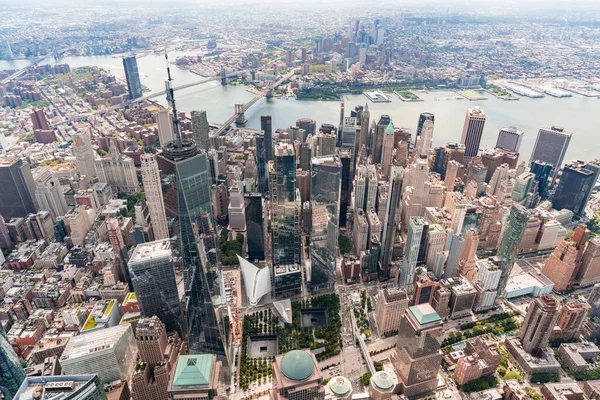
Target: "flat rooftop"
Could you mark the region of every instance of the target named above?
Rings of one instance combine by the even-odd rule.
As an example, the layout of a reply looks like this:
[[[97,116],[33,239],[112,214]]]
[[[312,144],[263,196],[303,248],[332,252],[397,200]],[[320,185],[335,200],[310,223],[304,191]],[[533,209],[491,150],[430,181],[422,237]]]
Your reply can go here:
[[[136,246],[130,259],[128,264],[135,263],[143,263],[148,262],[154,260],[171,258],[172,254],[171,246],[169,238],[140,244]]]

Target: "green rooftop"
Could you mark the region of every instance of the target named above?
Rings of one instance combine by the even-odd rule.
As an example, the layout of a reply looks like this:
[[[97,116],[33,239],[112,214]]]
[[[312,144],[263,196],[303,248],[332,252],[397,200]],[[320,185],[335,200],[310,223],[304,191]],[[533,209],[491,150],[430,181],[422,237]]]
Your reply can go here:
[[[292,350],[284,355],[281,360],[280,365],[281,371],[285,377],[291,380],[300,381],[307,379],[313,373],[315,366],[314,360],[310,354],[303,350]]]
[[[441,319],[437,313],[429,303],[424,303],[410,307],[409,308],[410,312],[411,312],[420,325],[425,325],[431,323],[440,321]]]
[[[375,385],[378,388],[385,391],[391,389],[394,385],[394,380],[392,376],[386,372],[382,371],[378,371],[372,376],[371,380]]]
[[[390,117],[390,121],[385,130],[385,134],[388,135],[393,135],[394,133],[394,127],[391,119]]]
[[[172,385],[174,387],[199,386],[206,386],[210,384],[213,366],[213,354],[203,354],[197,355],[178,356],[177,365],[174,373]]]
[[[352,389],[352,385],[348,379],[342,376],[338,376],[331,379],[328,384],[332,392],[337,396],[344,396],[349,393]]]

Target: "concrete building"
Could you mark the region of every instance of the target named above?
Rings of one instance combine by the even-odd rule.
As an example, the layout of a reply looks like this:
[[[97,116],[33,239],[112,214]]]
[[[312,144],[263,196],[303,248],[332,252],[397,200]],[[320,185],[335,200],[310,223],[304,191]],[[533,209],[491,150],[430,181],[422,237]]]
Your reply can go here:
[[[95,159],[95,164],[99,181],[107,183],[110,185],[114,192],[135,193],[139,190],[139,184],[137,178],[134,162],[132,158],[120,154],[113,142],[107,157],[99,158]]]
[[[401,319],[409,305],[409,299],[405,290],[386,288],[384,289],[379,289],[378,296],[378,300],[376,304],[376,314],[377,328],[379,335],[385,336],[398,330],[400,326]]]
[[[514,127],[507,127],[501,129],[498,135],[497,143],[495,147],[513,152],[518,153],[522,140],[523,135],[523,131],[520,130]]]
[[[555,298],[551,296],[543,296],[532,301],[529,306],[528,312],[522,325],[519,333],[523,349],[528,353],[534,354],[547,345],[549,337],[558,317],[558,304]]]
[[[207,151],[210,149],[210,141],[209,136],[210,128],[209,123],[207,119],[207,114],[205,110],[201,110],[197,111],[192,111],[191,114],[192,132],[194,140],[197,144],[200,149]]]
[[[573,382],[571,383],[546,383],[540,387],[540,391],[545,400],[584,400],[584,392],[577,383]]]
[[[565,130],[561,127],[552,126],[552,127],[545,126],[539,129],[534,148],[529,163],[530,167],[535,161],[541,161],[553,165],[553,170],[551,176],[553,182],[558,172],[562,164],[566,153],[573,133]]]
[[[573,284],[578,264],[577,260],[578,252],[575,242],[564,240],[563,239],[550,255],[546,262],[542,268],[541,272],[554,283],[554,290],[561,292],[566,290]]]
[[[243,198],[243,194],[239,187],[235,186],[230,189],[229,198],[230,199],[228,207],[229,227],[234,231],[246,231],[246,225],[245,206]]]
[[[96,155],[91,144],[91,140],[89,132],[83,132],[75,134],[72,146],[71,145],[72,152],[76,159],[75,163],[80,175],[85,176],[89,179],[93,179],[97,177],[97,173],[94,160]]]
[[[582,286],[588,286],[600,282],[600,238],[597,237],[589,241],[584,251],[581,263],[581,266],[577,274],[576,279]]]
[[[34,169],[33,174],[36,186],[35,191],[35,195],[40,210],[45,210],[49,211],[53,220],[60,216],[64,215],[68,212],[68,208],[62,188],[59,181],[52,172],[51,167],[47,166]]]
[[[175,367],[172,372],[168,388],[168,400],[194,400],[198,399],[217,400],[225,400],[221,373],[222,362],[217,360],[216,354],[199,354],[197,355],[182,355],[178,357]]]
[[[471,311],[475,303],[477,292],[471,283],[466,279],[462,277],[458,278],[454,278],[444,281],[445,285],[450,288],[452,294],[450,300],[449,307],[450,305],[450,318],[454,319],[463,317],[471,314]]]
[[[37,212],[38,206],[35,194],[36,185],[30,169],[29,164],[19,159],[13,159],[3,156],[0,160],[0,184],[3,189],[0,193],[0,213],[7,222],[12,218],[21,217],[25,217],[29,214]]]
[[[273,365],[273,386],[270,392],[271,399],[276,400],[325,400],[325,390],[323,386],[323,379],[317,367],[317,362],[315,356],[308,350],[293,350],[285,354],[276,356]]]
[[[156,117],[159,141],[161,145],[171,142],[175,139],[173,129],[173,117],[172,112],[168,109],[163,109],[156,112]]]
[[[463,164],[466,165],[477,155],[486,119],[486,115],[482,108],[477,107],[467,109],[461,140],[461,144],[465,144],[465,150]]]
[[[109,383],[118,380],[128,381],[132,374],[137,354],[137,348],[132,329],[130,324],[124,324],[74,337],[70,339],[60,359],[60,363],[64,373],[68,375],[77,374],[97,374],[102,383]]]
[[[584,215],[586,206],[597,181],[600,170],[600,166],[597,160],[593,162],[587,163],[580,161],[574,161],[564,166],[555,192],[552,198],[552,204],[553,208],[558,210],[567,209],[572,211],[576,216],[580,216]]]
[[[585,301],[579,300],[581,301],[571,301],[562,305],[555,325],[550,335],[549,340],[553,341],[558,339],[565,340],[578,339],[593,307]]]
[[[142,180],[146,197],[146,201],[149,211],[153,237],[156,240],[165,239],[169,238],[169,233],[167,224],[165,207],[160,178],[160,174],[154,154],[145,154],[141,156],[141,165]]]
[[[597,361],[600,350],[593,342],[584,342],[582,343],[564,343],[560,345],[559,352],[561,359],[568,365],[570,370],[574,372],[582,372],[594,368],[593,364]]]
[[[74,399],[97,400],[108,400],[107,395],[104,390],[103,385],[98,375],[94,374],[80,374],[76,375],[55,375],[33,376],[26,378],[13,399]]]

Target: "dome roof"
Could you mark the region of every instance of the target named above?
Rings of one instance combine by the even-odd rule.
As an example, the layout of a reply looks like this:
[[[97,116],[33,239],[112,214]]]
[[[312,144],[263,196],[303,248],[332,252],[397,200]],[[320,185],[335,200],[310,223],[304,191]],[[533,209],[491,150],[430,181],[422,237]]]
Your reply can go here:
[[[346,378],[342,376],[335,376],[329,381],[328,385],[332,392],[337,396],[343,396],[347,394],[351,391],[352,387],[350,381]]]
[[[292,350],[283,356],[280,363],[281,371],[285,377],[291,380],[298,381],[306,379],[313,373],[315,365],[312,356],[304,350]]]
[[[377,388],[385,391],[391,389],[394,385],[394,381],[392,376],[388,373],[384,371],[378,371],[372,376],[371,380]]]

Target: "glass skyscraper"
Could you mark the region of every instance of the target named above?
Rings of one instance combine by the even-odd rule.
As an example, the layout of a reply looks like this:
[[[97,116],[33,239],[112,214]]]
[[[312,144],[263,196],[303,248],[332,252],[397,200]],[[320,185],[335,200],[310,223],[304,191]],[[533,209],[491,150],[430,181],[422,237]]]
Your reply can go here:
[[[527,211],[523,206],[517,205],[513,205],[511,210],[502,235],[498,249],[497,256],[501,258],[502,273],[498,287],[498,293],[503,294],[507,283],[512,271],[513,266],[518,252],[520,243],[529,221],[529,215]]]
[[[17,392],[26,377],[25,372],[17,356],[4,331],[0,327],[0,391],[6,398],[11,399]]]
[[[264,227],[264,220],[262,198],[261,193],[249,193],[244,195],[245,203],[245,207],[247,242],[247,249],[248,259],[252,262],[255,260],[263,261],[265,258]]]
[[[124,57],[123,60],[123,65],[125,72],[126,80],[129,92],[130,99],[136,99],[142,97],[142,88],[138,70],[137,61],[135,57]]]
[[[541,161],[537,160],[532,163],[530,171],[535,175],[535,179],[538,183],[538,193],[541,199],[544,200],[547,198],[548,194],[549,179],[553,170],[553,166],[551,164]]]
[[[552,200],[553,208],[558,210],[567,209],[572,211],[575,215],[580,216],[584,214],[586,204],[596,183],[600,169],[600,165],[593,163],[586,164],[580,161],[574,161],[564,167],[562,174]]]

